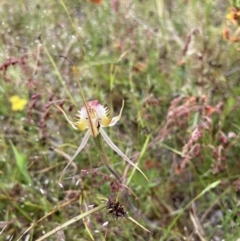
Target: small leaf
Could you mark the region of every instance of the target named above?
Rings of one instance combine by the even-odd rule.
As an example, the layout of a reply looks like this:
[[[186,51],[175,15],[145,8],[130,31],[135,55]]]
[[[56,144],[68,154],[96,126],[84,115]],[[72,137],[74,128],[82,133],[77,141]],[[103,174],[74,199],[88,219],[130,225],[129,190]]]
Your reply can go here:
[[[28,184],[32,182],[31,179],[30,175],[28,174],[27,167],[27,161],[26,157],[22,154],[20,154],[16,148],[10,140],[10,143],[13,150],[17,165],[20,172],[24,178],[25,180]]]

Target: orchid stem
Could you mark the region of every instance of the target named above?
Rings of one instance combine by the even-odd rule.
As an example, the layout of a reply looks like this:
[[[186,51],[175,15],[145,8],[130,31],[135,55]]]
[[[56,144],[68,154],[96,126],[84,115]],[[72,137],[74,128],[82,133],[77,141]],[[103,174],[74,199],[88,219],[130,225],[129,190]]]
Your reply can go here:
[[[94,140],[96,147],[97,147],[101,157],[101,159],[103,163],[109,171],[109,172],[113,174],[116,179],[120,182],[121,182],[121,178],[119,174],[112,168],[108,160],[108,157],[105,151],[103,146],[102,139],[100,136],[97,136]]]

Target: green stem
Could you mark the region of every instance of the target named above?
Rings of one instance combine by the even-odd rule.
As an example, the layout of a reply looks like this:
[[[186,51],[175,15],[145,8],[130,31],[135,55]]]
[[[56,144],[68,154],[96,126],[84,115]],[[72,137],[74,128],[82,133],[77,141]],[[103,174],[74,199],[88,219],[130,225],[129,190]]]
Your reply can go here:
[[[113,174],[116,179],[120,182],[121,182],[121,178],[119,174],[112,168],[108,160],[108,157],[106,153],[102,142],[102,138],[98,135],[98,136],[94,138],[94,142],[98,150],[101,157],[101,159],[103,163],[109,171],[109,172]]]
[[[83,41],[81,36],[80,36],[79,32],[76,27],[67,8],[63,0],[60,0],[60,2],[63,8],[66,13],[71,24],[75,32],[78,37],[80,45],[84,54],[86,53],[86,51],[83,45]]]
[[[56,72],[57,77],[60,83],[61,84],[65,91],[72,103],[76,106],[76,102],[74,100],[67,87],[66,86],[66,85],[63,79],[55,62],[48,50],[46,46],[44,44],[44,50],[51,63],[53,67]]]

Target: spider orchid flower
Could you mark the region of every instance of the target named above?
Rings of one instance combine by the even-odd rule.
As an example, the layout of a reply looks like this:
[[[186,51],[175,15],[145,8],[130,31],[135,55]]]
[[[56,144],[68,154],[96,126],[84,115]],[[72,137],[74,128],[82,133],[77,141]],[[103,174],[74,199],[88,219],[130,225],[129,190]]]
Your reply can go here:
[[[107,134],[103,128],[105,127],[109,127],[113,126],[120,120],[122,113],[124,105],[124,99],[122,102],[122,106],[119,115],[115,117],[111,118],[108,116],[109,112],[108,108],[103,106],[99,104],[98,100],[92,100],[87,103],[79,112],[76,116],[75,121],[71,121],[66,114],[63,109],[58,106],[56,106],[64,115],[66,119],[71,125],[74,129],[78,130],[83,131],[87,129],[86,133],[82,140],[82,141],[77,150],[64,170],[68,167],[68,166],[75,158],[81,151],[85,146],[90,136],[97,137],[100,133],[103,138],[110,147],[119,155],[126,161],[135,168],[148,180],[144,173],[115,145]]]

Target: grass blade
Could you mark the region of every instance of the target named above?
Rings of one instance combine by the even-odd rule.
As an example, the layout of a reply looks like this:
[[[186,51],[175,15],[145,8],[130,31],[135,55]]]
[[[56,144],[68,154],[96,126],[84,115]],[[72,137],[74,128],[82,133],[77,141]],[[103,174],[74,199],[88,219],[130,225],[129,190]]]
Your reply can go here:
[[[17,148],[14,145],[10,140],[10,142],[11,146],[14,153],[14,154],[18,168],[24,179],[28,184],[32,183],[31,177],[30,176],[27,170],[27,161],[26,156],[18,152]]]

